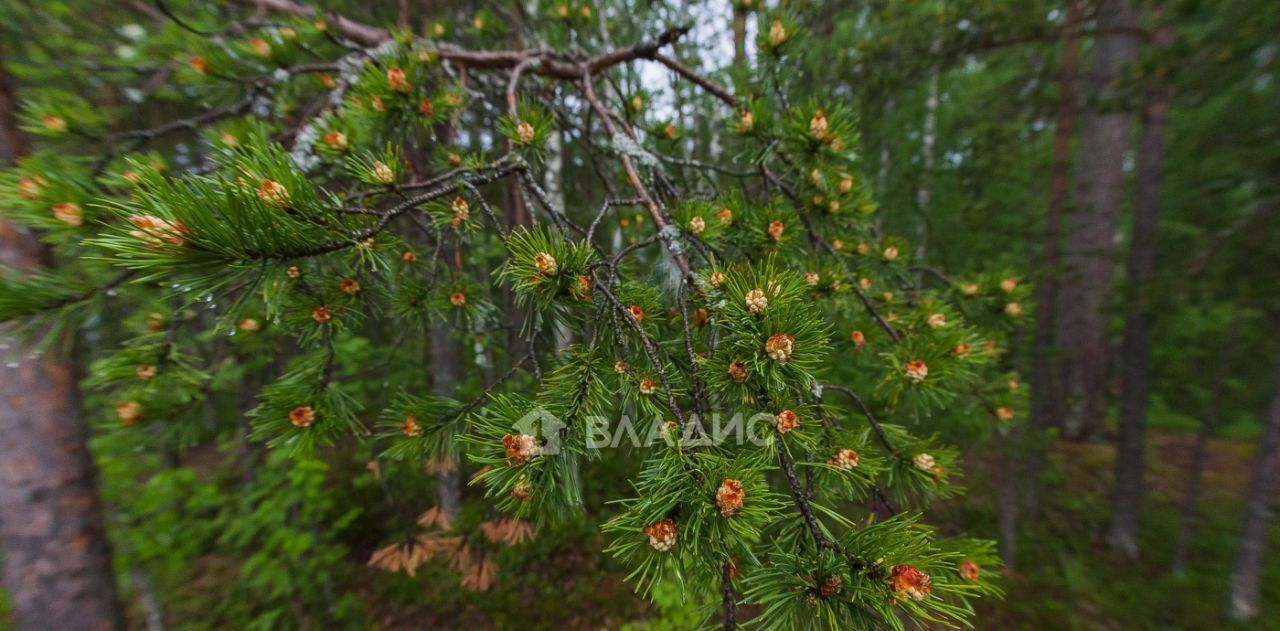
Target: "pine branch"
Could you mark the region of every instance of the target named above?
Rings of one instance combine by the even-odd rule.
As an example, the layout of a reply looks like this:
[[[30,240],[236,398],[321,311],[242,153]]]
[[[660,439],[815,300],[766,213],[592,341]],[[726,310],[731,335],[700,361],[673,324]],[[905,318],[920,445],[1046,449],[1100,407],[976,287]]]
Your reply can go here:
[[[101,292],[113,290],[137,274],[136,270],[125,270],[101,285],[95,286],[79,293],[45,303],[39,310],[48,311],[57,309],[89,299]]]
[[[834,384],[824,384],[820,387],[824,390],[829,389],[845,394],[856,402],[881,442],[890,453],[896,457],[900,456],[897,450],[887,437],[879,421],[875,415],[860,396],[854,391],[847,387]]]
[[[933,267],[925,265],[914,265],[908,268],[911,272],[923,272],[935,278],[946,285],[947,287],[951,287],[955,284],[950,277]]]
[[[317,256],[334,252],[351,247],[383,231],[392,220],[408,211],[427,203],[456,193],[467,185],[483,184],[491,182],[526,168],[522,163],[500,160],[489,167],[460,176],[460,182],[445,185],[411,198],[385,211],[374,211],[366,214],[377,214],[380,218],[377,225],[350,236],[348,240],[336,241],[307,248],[277,253],[250,253],[251,258],[259,260],[284,260]]]
[[[615,149],[629,180],[638,197],[642,201],[664,242],[668,251],[687,282],[693,284],[692,269],[680,246],[676,240],[675,231],[670,230],[661,209],[641,180],[631,156],[624,152]],[[587,74],[580,83],[582,92],[592,109],[600,119],[606,130],[615,141],[619,132],[618,128],[611,119],[610,113],[596,95],[591,75]],[[634,138],[634,133],[628,129],[629,135]]]
[[[728,89],[714,82],[671,57],[664,54],[655,52],[649,57],[666,66],[684,78],[699,86],[722,101],[728,106],[733,107],[737,105],[739,101]]]
[[[879,314],[859,285],[856,278],[849,277],[848,282],[866,311],[881,328],[886,331],[895,342],[902,343],[902,336],[891,324]],[[807,213],[801,210],[799,214],[805,225],[811,239],[834,257],[839,257],[839,253],[830,242],[819,233]],[[798,209],[802,209],[805,205],[799,199],[794,190],[770,170],[762,165],[762,169],[766,176],[778,186],[791,199]]]
[[[591,243],[596,230],[607,212],[610,208],[618,206],[625,206],[640,205],[644,203],[642,199],[635,198],[633,199],[610,199],[605,201],[589,226],[586,235],[586,241]]]
[[[725,619],[723,627],[724,631],[733,631],[737,628],[736,615],[736,597],[732,583],[733,573],[733,564],[732,560],[725,560],[722,565],[722,603],[725,613]]]
[[[778,457],[788,483],[789,489],[794,502],[812,536],[819,551],[824,549],[837,550],[837,546],[823,531],[814,514],[797,475],[794,464],[785,445],[778,445]]]
[[[597,279],[592,285],[593,290],[598,291],[613,305],[615,310],[634,331],[640,339],[650,363],[658,374],[667,397],[668,405],[675,417],[682,436],[684,434],[686,419],[677,402],[664,366],[660,358],[658,349],[653,341],[643,329],[631,311],[602,283]]]

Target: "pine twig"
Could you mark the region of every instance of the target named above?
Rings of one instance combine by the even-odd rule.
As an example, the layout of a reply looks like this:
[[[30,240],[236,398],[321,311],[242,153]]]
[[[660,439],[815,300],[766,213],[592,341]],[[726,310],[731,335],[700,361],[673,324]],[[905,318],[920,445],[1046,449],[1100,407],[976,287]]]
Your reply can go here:
[[[855,401],[858,405],[879,439],[885,447],[893,456],[899,456],[899,452],[895,448],[888,439],[878,419],[865,402],[856,392],[849,388],[844,386],[833,384],[824,384],[820,387],[825,390],[828,389],[836,391],[846,395]]]
[[[722,601],[725,612],[725,619],[723,627],[724,631],[733,631],[737,628],[736,615],[736,597],[732,583],[733,571],[733,564],[732,560],[725,560],[722,565],[722,584],[723,592]]]

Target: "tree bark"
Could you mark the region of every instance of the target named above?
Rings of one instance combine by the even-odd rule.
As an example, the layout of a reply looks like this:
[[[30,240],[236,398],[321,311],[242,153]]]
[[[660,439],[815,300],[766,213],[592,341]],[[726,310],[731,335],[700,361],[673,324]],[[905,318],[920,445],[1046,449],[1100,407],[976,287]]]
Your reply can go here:
[[[746,47],[746,20],[747,16],[746,11],[735,3],[733,10],[732,21],[732,26],[734,45],[734,66],[740,68],[744,68],[747,62]]]
[[[1209,439],[1217,423],[1221,398],[1226,383],[1227,367],[1234,358],[1237,341],[1235,326],[1237,322],[1233,319],[1229,326],[1206,403],[1203,418],[1197,430],[1184,489],[1178,534],[1175,540],[1171,571],[1176,574],[1185,573],[1197,518],[1197,506],[1207,454]]]
[[[1059,100],[1050,168],[1049,200],[1046,210],[1042,268],[1045,274],[1037,284],[1035,330],[1033,339],[1029,447],[1027,486],[1024,504],[1026,512],[1031,515],[1039,514],[1040,481],[1046,457],[1045,429],[1062,427],[1064,403],[1062,394],[1059,350],[1054,343],[1055,319],[1060,283],[1062,212],[1067,196],[1072,135],[1076,110],[1076,89],[1078,74],[1079,41],[1083,11],[1083,0],[1068,0],[1066,4],[1067,19],[1063,35],[1062,70],[1059,82]]]
[[[1080,151],[1075,174],[1075,203],[1066,216],[1066,240],[1062,257],[1067,277],[1059,297],[1056,344],[1066,350],[1067,436],[1083,440],[1098,440],[1105,432],[1108,332],[1106,311],[1111,291],[1115,232],[1124,195],[1124,157],[1129,145],[1131,114],[1121,106],[1115,84],[1124,68],[1135,60],[1138,47],[1135,19],[1127,0],[1101,0],[1098,9],[1098,29],[1088,81],[1092,102],[1081,121]]]
[[[928,230],[928,208],[930,204],[932,191],[931,186],[936,156],[937,122],[939,105],[940,69],[935,63],[930,72],[925,104],[925,113],[922,131],[921,162],[921,171],[917,185],[916,198],[917,207],[915,257],[922,264],[927,252]],[[930,55],[936,57],[939,53],[942,39],[935,37],[930,46]]]
[[[20,132],[17,119],[18,108],[16,90],[5,66],[0,62],[0,165],[6,165],[27,153],[27,148],[25,140]],[[5,47],[0,42],[0,56],[5,55]]]
[[[15,361],[0,369],[0,550],[3,555],[3,582],[12,602],[13,622],[18,629],[121,629],[123,624],[97,490],[95,465],[87,448],[88,430],[81,415],[77,380],[73,364],[51,354],[42,354],[5,336],[0,335]],[[5,222],[0,222],[0,263],[26,269],[47,265],[47,253],[34,237]],[[14,87],[4,65],[0,62],[0,158],[17,159],[27,148],[14,122]]]
[[[1002,440],[1004,444],[999,457],[1000,461],[999,468],[1000,478],[997,482],[997,514],[999,538],[999,550],[1005,570],[1009,572],[1016,571],[1017,529],[1019,517],[1019,477],[1016,472],[1018,461],[1015,447],[1021,441],[1016,432]]]
[[[462,363],[464,350],[461,344],[449,334],[449,328],[443,324],[432,326],[430,341],[430,353],[432,373],[432,393],[438,396],[455,397],[462,380]],[[458,462],[442,463],[437,472],[437,483],[438,505],[451,519],[456,517],[461,504],[462,480]]]
[[[5,587],[13,602],[14,621],[18,629],[117,629],[122,627],[109,549],[104,531],[92,458],[86,447],[88,432],[80,413],[76,379],[72,366],[50,354],[34,359],[27,355],[31,349],[18,348],[19,362],[0,371],[0,468],[0,547],[4,553],[3,574]],[[6,263],[32,265],[35,260],[18,258],[8,236],[3,241]]]
[[[563,178],[564,152],[563,132],[558,128],[553,129],[548,138],[543,183],[548,198],[553,206],[560,210],[567,210]]]
[[[895,108],[895,100],[893,96],[889,96],[884,102],[879,132],[880,136],[879,161],[877,169],[877,181],[876,194],[878,199],[882,200],[886,198],[888,190],[888,180],[890,172],[890,163],[891,157],[889,141],[889,134],[885,127],[889,123]],[[879,215],[875,215],[878,221]]]
[[[1268,524],[1271,514],[1271,506],[1276,488],[1277,469],[1280,464],[1280,370],[1277,376],[1277,391],[1271,403],[1267,416],[1246,501],[1246,511],[1237,555],[1230,581],[1228,614],[1232,619],[1240,621],[1252,619],[1257,615],[1263,557],[1266,541]]]
[[[1142,479],[1144,441],[1149,379],[1150,284],[1155,274],[1157,230],[1161,185],[1164,136],[1171,94],[1169,87],[1157,73],[1151,80],[1145,99],[1137,162],[1137,175],[1128,268],[1129,292],[1126,321],[1121,350],[1121,393],[1115,466],[1115,482],[1112,519],[1107,539],[1110,547],[1132,559],[1138,555],[1138,527],[1143,492]],[[1166,46],[1173,36],[1170,27],[1161,27],[1155,38],[1155,46]]]

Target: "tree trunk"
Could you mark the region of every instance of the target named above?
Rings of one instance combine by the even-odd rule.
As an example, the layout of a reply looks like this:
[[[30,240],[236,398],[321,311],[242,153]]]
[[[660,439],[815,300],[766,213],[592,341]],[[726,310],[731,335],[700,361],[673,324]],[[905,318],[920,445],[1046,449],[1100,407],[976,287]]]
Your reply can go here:
[[[925,116],[922,129],[921,168],[916,194],[917,209],[915,259],[922,264],[927,251],[928,229],[928,209],[931,199],[931,183],[935,162],[939,100],[940,70],[936,64],[931,70],[925,105]],[[937,56],[940,46],[940,39],[935,38],[930,48],[931,55]]]
[[[25,140],[19,130],[17,115],[18,109],[16,91],[6,67],[0,62],[0,165],[7,165],[18,157],[26,155],[27,151]],[[0,58],[5,54],[5,47],[0,42]]]
[[[746,11],[735,4],[733,9],[732,26],[734,45],[734,63],[735,67],[742,68],[747,64],[746,48],[746,20],[747,16]]]
[[[1270,405],[1247,497],[1245,516],[1238,552],[1230,580],[1228,613],[1232,619],[1240,621],[1252,619],[1257,615],[1263,557],[1272,502],[1276,488],[1277,469],[1280,464],[1280,370],[1277,376],[1277,391]]]
[[[443,323],[432,326],[430,341],[430,352],[432,375],[432,391],[434,395],[445,397],[456,397],[462,378],[463,349],[461,344],[449,334],[449,328]],[[452,520],[457,515],[461,502],[461,486],[462,480],[458,462],[441,463],[437,473],[437,483],[438,505]]]
[[[548,138],[543,185],[549,200],[553,206],[562,211],[567,210],[563,178],[564,152],[563,132],[558,128],[553,129]]]
[[[884,101],[879,131],[880,135],[879,162],[877,169],[877,176],[876,197],[882,201],[886,198],[888,190],[888,181],[890,170],[890,163],[891,157],[889,141],[889,132],[885,128],[888,124],[894,111],[895,105],[895,98],[891,96]],[[879,215],[876,215],[878,221]]]
[[[999,456],[1000,462],[999,468],[1000,478],[997,483],[999,550],[1005,570],[1011,572],[1016,570],[1017,529],[1019,514],[1019,478],[1016,471],[1018,461],[1015,448],[1021,441],[1016,432],[1003,439],[1003,448]]]
[[[33,359],[32,350],[8,339],[15,361],[0,370],[0,495],[0,549],[4,554],[3,579],[13,604],[14,620],[18,629],[119,629],[122,625],[111,562],[97,491],[95,465],[87,448],[88,430],[81,416],[76,374],[71,364],[48,353]],[[14,242],[31,238],[5,224],[0,225],[0,262],[34,268],[41,260]]]
[[[121,629],[123,624],[97,490],[95,465],[87,448],[88,430],[82,417],[74,365],[50,354],[38,355],[31,348],[0,336],[14,361],[0,369],[0,552],[3,556],[3,582],[12,604],[12,619],[17,629]],[[47,254],[34,237],[7,223],[0,222],[0,263],[23,268],[35,268],[47,263]],[[0,62],[0,157],[17,158],[26,151],[14,122],[14,91],[4,65]]]
[[[1197,430],[1184,489],[1178,534],[1175,540],[1171,572],[1178,574],[1185,572],[1197,517],[1197,506],[1208,448],[1208,440],[1217,424],[1221,397],[1226,384],[1227,367],[1234,358],[1237,340],[1235,328],[1236,322],[1234,318],[1229,326],[1207,400],[1203,418]]]
[[[1130,294],[1128,298],[1126,322],[1121,351],[1121,393],[1116,454],[1112,520],[1107,539],[1111,548],[1131,558],[1136,558],[1138,553],[1137,537],[1143,490],[1142,485],[1144,439],[1149,379],[1150,284],[1155,274],[1156,258],[1157,222],[1160,200],[1164,135],[1171,95],[1169,87],[1156,72],[1146,94],[1139,147],[1130,251],[1128,263]],[[1161,27],[1155,38],[1155,46],[1166,46],[1173,36],[1170,27]]]
[[[1101,0],[1098,9],[1098,28],[1101,34],[1096,37],[1088,83],[1093,103],[1081,120],[1080,149],[1075,175],[1075,203],[1066,217],[1066,240],[1062,259],[1068,276],[1059,296],[1056,344],[1066,351],[1067,434],[1074,439],[1095,440],[1105,433],[1108,337],[1106,312],[1112,284],[1114,246],[1113,242],[1124,193],[1124,157],[1129,145],[1131,115],[1121,107],[1115,84],[1124,68],[1135,60],[1138,47],[1135,20],[1127,0]]]
[[[1059,82],[1059,99],[1050,169],[1050,184],[1048,204],[1046,210],[1042,269],[1044,273],[1037,286],[1035,327],[1032,357],[1030,428],[1025,509],[1031,516],[1039,513],[1040,482],[1046,457],[1045,430],[1052,427],[1061,428],[1064,408],[1061,383],[1059,349],[1054,346],[1055,319],[1060,283],[1062,211],[1067,195],[1072,135],[1075,115],[1080,31],[1083,12],[1083,0],[1067,0],[1067,19],[1063,36],[1062,70]]]
[[[452,328],[446,320],[432,323],[429,332],[431,379],[432,393],[437,396],[456,398],[464,376],[462,365],[464,349],[461,343],[451,335]],[[438,505],[451,521],[456,517],[461,505],[462,485],[461,462],[453,460],[444,460],[437,464],[437,495]],[[455,270],[461,273],[463,252],[460,244],[446,249],[443,254],[447,260],[451,259]]]

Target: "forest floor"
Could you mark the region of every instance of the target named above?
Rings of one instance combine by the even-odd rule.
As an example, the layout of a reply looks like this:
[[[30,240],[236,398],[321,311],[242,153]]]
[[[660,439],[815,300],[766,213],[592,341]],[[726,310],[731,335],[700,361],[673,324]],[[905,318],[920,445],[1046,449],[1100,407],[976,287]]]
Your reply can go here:
[[[1234,556],[1244,495],[1254,458],[1249,441],[1216,438],[1211,443],[1201,499],[1201,512],[1187,574],[1173,577],[1169,571],[1181,495],[1194,436],[1180,433],[1151,433],[1149,440],[1140,560],[1130,561],[1108,552],[1102,537],[1108,519],[1113,460],[1112,444],[1059,442],[1053,446],[1045,509],[1039,519],[1022,521],[1018,546],[1019,567],[1005,576],[1006,599],[981,603],[977,629],[1120,630],[1280,629],[1280,549],[1271,549],[1264,582],[1263,620],[1248,626],[1231,626],[1222,615],[1228,570]],[[413,606],[397,606],[371,591],[364,596],[378,629],[464,628],[469,629],[622,629],[626,631],[662,631],[694,628],[700,617],[691,605],[681,604],[679,593],[659,591],[652,606],[633,595],[619,568],[599,554],[604,540],[584,531],[581,538],[565,537],[514,572],[523,573],[518,590],[499,588],[487,594],[466,594],[454,589],[442,590],[425,606],[420,595]],[[996,520],[993,454],[969,453],[968,494],[932,509],[926,518],[944,533],[994,537]],[[1273,523],[1273,541],[1280,541],[1280,523]]]
[[[1227,596],[1227,577],[1235,555],[1245,494],[1254,461],[1252,440],[1212,439],[1203,477],[1199,516],[1186,574],[1177,577],[1170,572],[1185,477],[1191,462],[1193,434],[1160,432],[1149,434],[1144,480],[1147,490],[1143,508],[1139,559],[1132,561],[1110,552],[1103,541],[1110,510],[1114,449],[1112,444],[1059,442],[1053,447],[1049,485],[1044,494],[1047,504],[1039,518],[1021,520],[1018,542],[1018,568],[1005,576],[1006,600],[982,605],[978,628],[1005,629],[1094,629],[1121,630],[1280,629],[1280,549],[1270,549],[1263,582],[1262,617],[1250,625],[1232,625],[1222,616]],[[996,497],[990,474],[996,469],[972,455],[970,494],[939,510],[939,522],[974,528],[973,524],[985,524],[980,535],[994,535]],[[1273,521],[1271,541],[1280,541],[1280,523]]]

